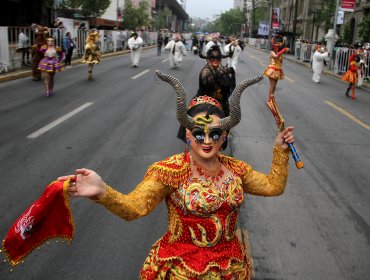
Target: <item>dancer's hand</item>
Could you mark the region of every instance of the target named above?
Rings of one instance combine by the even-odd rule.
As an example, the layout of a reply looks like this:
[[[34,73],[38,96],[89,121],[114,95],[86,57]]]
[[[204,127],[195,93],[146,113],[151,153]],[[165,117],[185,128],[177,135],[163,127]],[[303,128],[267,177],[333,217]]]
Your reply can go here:
[[[275,146],[279,146],[283,148],[284,149],[288,149],[288,147],[287,143],[293,144],[294,142],[294,137],[293,132],[294,128],[292,127],[288,127],[278,134],[275,140]]]
[[[97,173],[92,170],[83,168],[76,170],[76,175],[71,175],[59,177],[58,180],[67,180],[68,178],[72,178],[71,183],[69,187],[69,192],[70,196],[83,197],[95,197],[98,199],[104,196],[106,190],[105,185],[101,177]]]

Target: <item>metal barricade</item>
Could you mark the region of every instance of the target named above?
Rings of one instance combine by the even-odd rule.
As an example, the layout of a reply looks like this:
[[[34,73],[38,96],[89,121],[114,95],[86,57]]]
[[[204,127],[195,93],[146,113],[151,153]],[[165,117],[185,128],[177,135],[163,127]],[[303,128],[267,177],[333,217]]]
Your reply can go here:
[[[307,44],[303,43],[305,44],[301,44],[300,57],[299,59],[303,62],[311,62],[312,60],[312,56],[314,52],[316,45],[314,44]]]
[[[13,71],[18,69],[27,68],[31,68],[31,54],[30,50],[35,41],[36,32],[30,27],[4,27],[4,31],[7,36],[4,36],[6,42],[0,41],[2,47],[6,48],[8,54],[7,61],[0,61],[0,68],[1,72]],[[63,48],[63,40],[66,36],[67,31],[71,33],[71,37],[74,43],[75,47],[72,58],[77,59],[81,59],[84,54],[86,40],[88,33],[88,29],[68,29],[48,28],[46,36],[55,38],[55,46]],[[130,33],[128,31],[112,30],[98,30],[99,34],[99,46],[102,53],[122,51],[126,49]],[[140,34],[144,41],[144,46],[155,45],[157,41],[157,32],[142,31]]]
[[[342,48],[342,47],[336,49],[334,65],[334,67],[333,69],[336,74],[341,75],[343,74],[348,70],[349,66],[349,60],[350,56],[356,51],[354,49]]]

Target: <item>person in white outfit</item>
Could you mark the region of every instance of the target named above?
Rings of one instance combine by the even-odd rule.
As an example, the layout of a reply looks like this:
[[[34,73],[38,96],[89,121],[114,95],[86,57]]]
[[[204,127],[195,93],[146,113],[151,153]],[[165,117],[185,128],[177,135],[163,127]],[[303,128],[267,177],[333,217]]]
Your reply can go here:
[[[242,51],[235,36],[231,36],[230,39],[230,43],[225,46],[224,49],[224,53],[227,57],[228,55],[228,67],[233,67],[233,68],[235,72],[237,68],[237,64]]]
[[[183,57],[184,56],[186,56],[186,49],[184,45],[181,40],[180,35],[175,35],[172,41],[168,42],[165,48],[166,51],[169,51],[169,55],[168,57],[171,68],[177,68],[181,65]]]
[[[223,49],[221,43],[219,41],[219,37],[217,35],[213,35],[212,38],[212,40],[207,43],[205,49],[204,48],[204,53],[206,54],[210,48],[214,45],[218,45],[223,55]]]
[[[324,46],[318,45],[315,52],[313,56],[312,67],[314,73],[312,77],[312,81],[316,83],[319,83],[320,81],[320,76],[323,70],[324,60],[328,58],[328,52],[326,51]]]
[[[134,67],[138,67],[138,66],[140,59],[142,48],[143,43],[143,39],[135,32],[132,32],[130,38],[128,41],[128,46],[130,50],[131,55],[132,65]]]

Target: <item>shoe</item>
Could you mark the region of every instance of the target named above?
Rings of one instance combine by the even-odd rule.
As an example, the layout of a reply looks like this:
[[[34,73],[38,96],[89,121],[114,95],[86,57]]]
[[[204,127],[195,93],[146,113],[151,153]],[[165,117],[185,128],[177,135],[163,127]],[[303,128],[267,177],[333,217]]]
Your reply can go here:
[[[348,98],[350,98],[349,91],[348,89],[345,94]]]
[[[351,99],[355,100],[357,98],[353,95],[352,94]]]
[[[50,97],[51,96],[49,91],[48,90],[45,94],[46,97]]]
[[[53,90],[50,90],[49,92],[49,96],[55,95],[54,94]]]
[[[69,69],[73,67],[71,65],[67,65],[69,66],[67,66],[65,67]]]

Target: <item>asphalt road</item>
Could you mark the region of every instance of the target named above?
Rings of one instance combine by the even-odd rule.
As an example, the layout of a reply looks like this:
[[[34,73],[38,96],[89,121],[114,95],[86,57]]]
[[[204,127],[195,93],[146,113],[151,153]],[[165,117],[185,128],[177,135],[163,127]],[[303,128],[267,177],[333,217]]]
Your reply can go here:
[[[79,65],[56,75],[55,96],[48,98],[44,97],[42,84],[27,78],[0,84],[0,176],[2,185],[0,189],[0,235],[4,237],[10,226],[28,206],[42,194],[44,187],[60,175],[73,173],[78,166],[96,170],[106,182],[126,194],[139,183],[150,163],[183,151],[183,145],[175,136],[179,127],[175,116],[175,93],[168,84],[154,79],[155,69],[174,75],[184,84],[190,99],[197,89],[199,71],[204,61],[189,53],[180,69],[170,69],[165,54],[157,58],[153,49],[143,52],[139,68],[131,68],[128,55],[104,59],[94,70],[95,81],[88,81],[86,65]],[[368,91],[357,90],[357,101],[344,97],[345,83],[324,75],[320,84],[312,84],[311,79],[312,73],[308,68],[284,60],[285,80],[278,82],[276,97],[287,124],[295,126],[296,146],[305,168],[297,171],[292,161],[287,189],[281,197],[273,198],[248,196],[241,212],[239,224],[245,243],[249,244],[255,268],[255,279],[365,279],[369,276],[370,242],[370,174],[370,95]],[[75,227],[75,237],[71,245],[51,242],[42,246],[25,259],[25,263],[17,266],[12,273],[8,264],[0,265],[0,279],[130,279],[138,279],[138,273],[152,245],[167,229],[167,216],[164,202],[147,217],[128,223],[111,214],[102,207],[86,199],[73,199],[72,205]],[[247,162],[259,171],[268,172],[271,161],[271,152],[276,129],[273,118],[266,106],[269,82],[265,80],[246,90],[242,98],[243,121],[232,131],[231,147],[227,152]],[[238,66],[237,81],[260,74],[268,63],[268,54],[254,49],[247,48]],[[43,133],[38,130],[52,123],[56,125]]]

